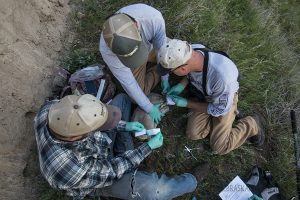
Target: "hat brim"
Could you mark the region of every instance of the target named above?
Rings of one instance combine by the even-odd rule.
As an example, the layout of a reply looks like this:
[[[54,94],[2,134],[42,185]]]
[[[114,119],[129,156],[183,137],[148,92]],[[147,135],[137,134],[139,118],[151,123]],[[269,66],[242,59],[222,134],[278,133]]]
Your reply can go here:
[[[158,64],[157,67],[157,71],[160,76],[163,76],[167,74],[172,70],[170,69],[165,68],[160,64]]]
[[[108,117],[106,121],[99,129],[101,131],[109,130],[115,128],[120,121],[122,116],[122,114],[119,108],[115,106],[110,105],[106,105],[108,112]]]
[[[139,67],[145,63],[146,63],[148,59],[149,51],[144,41],[142,40],[139,45],[138,50],[131,56],[126,57],[120,56],[118,56],[119,60],[126,66],[130,68],[135,68]]]

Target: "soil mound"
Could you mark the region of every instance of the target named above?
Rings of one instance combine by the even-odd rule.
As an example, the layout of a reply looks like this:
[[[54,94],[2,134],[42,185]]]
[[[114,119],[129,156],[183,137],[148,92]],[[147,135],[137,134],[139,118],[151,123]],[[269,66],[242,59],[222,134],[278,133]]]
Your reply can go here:
[[[35,141],[33,127],[33,118],[46,97],[50,94],[52,75],[53,69],[58,63],[58,58],[63,48],[64,40],[67,28],[66,19],[70,9],[67,0],[0,0],[0,79],[1,83],[0,92],[0,189],[1,199],[36,199],[36,194],[39,187],[34,187],[40,177],[36,160]]]

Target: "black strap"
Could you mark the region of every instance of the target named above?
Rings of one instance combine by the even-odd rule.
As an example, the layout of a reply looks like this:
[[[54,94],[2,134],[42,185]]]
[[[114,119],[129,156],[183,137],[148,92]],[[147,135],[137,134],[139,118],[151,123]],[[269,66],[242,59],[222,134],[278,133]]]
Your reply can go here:
[[[202,79],[202,85],[203,91],[205,96],[208,96],[206,87],[207,81],[207,72],[209,57],[209,52],[212,52],[220,54],[228,58],[229,58],[228,54],[222,51],[213,51],[207,48],[195,48],[192,50],[199,50],[203,52],[204,54],[204,58],[203,69],[202,74],[203,72]]]
[[[192,50],[200,50],[204,52],[204,51],[216,53],[220,54],[230,59],[229,55],[226,53],[227,52],[217,50],[217,51],[209,49],[210,48],[195,48]]]
[[[202,85],[203,91],[205,96],[208,96],[206,88],[207,74],[208,63],[209,57],[208,51],[203,51],[204,53],[204,59],[203,70],[202,81]]]

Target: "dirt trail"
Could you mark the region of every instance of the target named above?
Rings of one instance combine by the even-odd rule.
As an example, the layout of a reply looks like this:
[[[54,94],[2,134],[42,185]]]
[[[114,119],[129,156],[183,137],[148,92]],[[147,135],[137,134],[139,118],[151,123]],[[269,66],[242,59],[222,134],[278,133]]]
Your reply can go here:
[[[0,191],[1,199],[36,199],[37,189],[34,187],[41,178],[38,174],[38,167],[36,162],[35,142],[34,134],[32,124],[35,113],[49,94],[51,84],[53,68],[58,64],[57,60],[62,51],[67,28],[66,19],[70,9],[68,4],[68,0],[0,0],[0,99]]]

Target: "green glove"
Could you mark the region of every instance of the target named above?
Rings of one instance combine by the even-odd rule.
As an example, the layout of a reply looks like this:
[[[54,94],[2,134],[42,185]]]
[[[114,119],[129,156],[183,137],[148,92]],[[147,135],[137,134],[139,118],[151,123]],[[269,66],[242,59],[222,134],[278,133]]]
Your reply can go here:
[[[162,93],[165,94],[170,90],[170,85],[168,80],[162,80],[161,83]]]
[[[138,122],[126,122],[125,130],[128,131],[143,131],[141,130],[145,129],[143,125],[144,124],[142,124]]]
[[[177,84],[170,89],[167,93],[169,95],[177,95],[181,93],[184,89],[184,86],[180,83]]]
[[[147,143],[150,147],[152,150],[158,148],[162,146],[163,142],[163,136],[161,132],[159,132],[159,133],[150,139]]]
[[[175,102],[176,106],[181,107],[187,107],[187,99],[184,98],[179,96],[173,95],[171,95],[172,100]]]
[[[150,116],[154,121],[157,125],[161,119],[162,115],[163,116],[165,115],[161,112],[160,111],[159,106],[160,108],[160,104],[156,104],[155,106],[154,104],[150,112],[149,113]]]
[[[249,198],[247,199],[250,200],[264,200],[256,195],[254,195]]]

